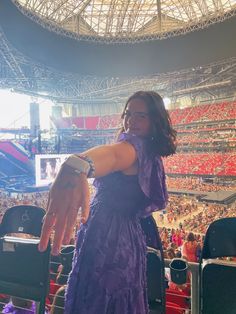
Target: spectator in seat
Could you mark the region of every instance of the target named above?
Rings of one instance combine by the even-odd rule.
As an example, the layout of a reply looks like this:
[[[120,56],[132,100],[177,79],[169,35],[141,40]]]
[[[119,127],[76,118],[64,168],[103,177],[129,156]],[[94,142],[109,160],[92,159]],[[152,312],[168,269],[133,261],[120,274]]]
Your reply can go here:
[[[182,250],[182,257],[186,259],[187,261],[192,262],[197,262],[197,250],[198,246],[197,241],[196,241],[193,233],[191,231],[188,235],[186,240],[183,245]]]

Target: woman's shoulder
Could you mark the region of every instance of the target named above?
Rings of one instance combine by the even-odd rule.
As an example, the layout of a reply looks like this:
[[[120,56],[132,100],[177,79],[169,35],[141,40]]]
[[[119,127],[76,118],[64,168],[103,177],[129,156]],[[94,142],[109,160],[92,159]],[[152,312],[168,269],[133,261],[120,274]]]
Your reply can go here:
[[[137,149],[143,149],[144,147],[145,139],[142,138],[136,135],[128,133],[122,133],[118,135],[117,142],[127,142],[131,144]]]

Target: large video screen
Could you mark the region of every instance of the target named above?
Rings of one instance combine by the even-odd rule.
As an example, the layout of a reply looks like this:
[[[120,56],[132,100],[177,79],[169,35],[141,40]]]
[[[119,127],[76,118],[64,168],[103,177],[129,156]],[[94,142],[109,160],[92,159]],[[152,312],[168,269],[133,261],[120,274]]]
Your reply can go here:
[[[53,182],[59,170],[61,165],[70,155],[71,154],[41,154],[35,156],[35,166],[36,186],[44,186],[48,185]]]

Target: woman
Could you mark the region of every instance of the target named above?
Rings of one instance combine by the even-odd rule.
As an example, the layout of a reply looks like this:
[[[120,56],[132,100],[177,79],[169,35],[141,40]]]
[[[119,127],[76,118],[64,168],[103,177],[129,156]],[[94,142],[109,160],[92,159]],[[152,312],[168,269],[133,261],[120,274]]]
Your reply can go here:
[[[191,231],[188,235],[186,240],[183,245],[182,250],[182,255],[187,261],[192,262],[197,262],[197,253],[198,245],[197,241],[196,241],[193,233]]]
[[[65,313],[96,314],[144,314],[148,313],[146,286],[146,245],[140,222],[140,217],[148,216],[155,210],[165,208],[167,201],[167,195],[164,170],[161,157],[175,153],[175,141],[176,133],[173,129],[162,99],[157,93],[140,91],[131,96],[128,100],[122,114],[123,124],[117,143],[93,148],[79,155],[73,155],[65,161],[50,191],[47,212],[43,226],[39,250],[45,251],[53,226],[55,231],[52,253],[57,255],[62,243],[68,243],[74,228],[78,208],[82,206],[82,224],[79,229],[72,271],[70,275],[66,297]],[[96,177],[95,184],[97,190],[89,208],[89,191],[87,181],[87,176]]]

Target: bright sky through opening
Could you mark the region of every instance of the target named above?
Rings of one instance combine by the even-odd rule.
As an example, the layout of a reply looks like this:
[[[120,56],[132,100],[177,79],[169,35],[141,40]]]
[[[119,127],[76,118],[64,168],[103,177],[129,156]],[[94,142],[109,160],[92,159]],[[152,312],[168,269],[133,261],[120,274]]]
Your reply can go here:
[[[35,102],[39,103],[40,117],[40,129],[50,129],[50,122],[51,108],[53,104],[50,100],[44,99],[34,99],[30,96],[22,94],[15,93],[8,90],[0,90],[0,107],[1,111],[0,120],[0,128],[13,128],[30,127],[30,103]]]

